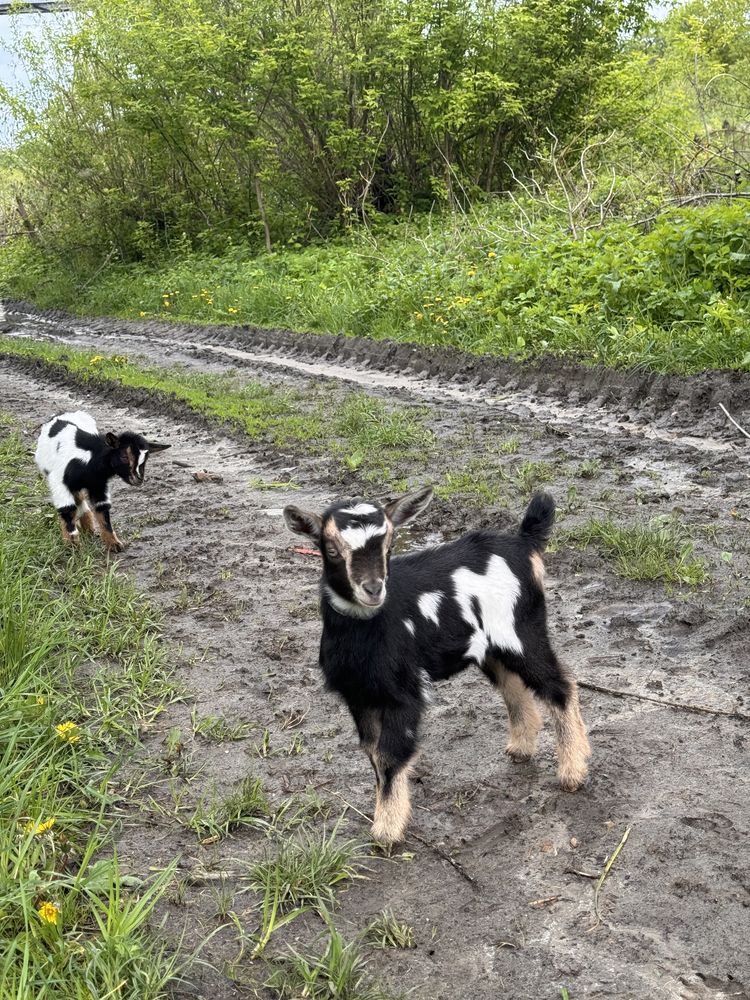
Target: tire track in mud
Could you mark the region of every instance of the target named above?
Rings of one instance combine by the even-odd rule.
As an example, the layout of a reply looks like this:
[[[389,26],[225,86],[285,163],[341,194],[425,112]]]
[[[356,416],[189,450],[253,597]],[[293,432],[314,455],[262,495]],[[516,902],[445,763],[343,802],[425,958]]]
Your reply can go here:
[[[743,773],[748,727],[739,720],[691,716],[660,707],[588,694],[582,699],[595,753],[590,784],[584,793],[568,797],[555,787],[551,740],[547,731],[538,762],[517,767],[503,758],[505,715],[480,676],[467,675],[437,689],[415,783],[415,832],[454,855],[478,882],[476,891],[419,842],[407,844],[413,861],[373,862],[370,880],[340,896],[340,921],[352,935],[386,905],[415,927],[416,951],[378,954],[372,958],[385,979],[411,989],[419,1000],[496,999],[537,1000],[567,986],[572,996],[707,999],[718,994],[706,981],[736,986],[750,981],[743,948]],[[159,758],[167,730],[178,725],[203,766],[199,784],[227,789],[251,769],[262,775],[273,798],[313,786],[339,808],[339,792],[364,813],[371,809],[370,769],[356,748],[348,715],[321,689],[317,673],[316,564],[295,555],[276,515],[286,500],[319,505],[331,498],[324,466],[312,466],[303,456],[275,455],[262,444],[239,444],[179,403],[138,391],[75,385],[61,372],[50,386],[45,368],[0,361],[0,405],[33,425],[69,405],[92,408],[102,426],[129,423],[173,441],[173,449],[150,468],[145,492],[117,491],[113,518],[131,544],[121,560],[124,567],[167,613],[167,637],[198,713],[258,724],[246,740],[215,747],[190,736],[190,705],[172,705],[145,739],[147,752]],[[579,677],[672,698],[734,706],[746,692],[747,617],[729,600],[725,608],[716,593],[667,594],[661,586],[616,580],[594,557],[576,561],[562,552],[550,559],[550,615],[557,648]],[[155,813],[131,812],[119,850],[135,870],[165,863],[178,853],[193,873],[254,859],[263,846],[257,835],[242,833],[210,850]],[[732,476],[745,469],[744,456],[730,451],[711,458],[712,482],[699,483],[688,507],[693,518],[732,496]],[[605,924],[591,933],[591,885],[567,869],[599,870],[628,824],[632,835],[604,889]],[[616,453],[617,462],[682,468],[697,451],[686,443],[661,443]],[[197,943],[212,924],[215,902],[208,887],[188,889],[188,944]],[[253,749],[267,727],[275,751],[290,744],[282,719],[304,708],[303,753],[259,758]],[[303,491],[270,494],[250,489],[247,481],[284,463]],[[533,438],[534,415],[522,414],[515,422],[530,456],[550,444]],[[237,953],[237,942],[221,930],[206,955],[218,964]],[[219,1000],[242,995],[224,977],[207,974],[203,989]],[[310,920],[279,936],[298,947],[320,929]],[[224,475],[223,484],[196,484],[189,472],[205,465]],[[608,447],[609,434],[586,430],[583,448]],[[672,504],[691,476],[684,475],[655,510]],[[476,406],[463,413],[457,402],[451,420],[477,419]],[[169,903],[168,917],[179,925],[185,911]],[[620,504],[638,479],[617,485]],[[268,375],[268,367],[247,362],[246,371]],[[355,814],[350,829],[366,830]],[[168,803],[164,786],[155,795]]]
[[[726,450],[728,441],[742,445],[718,407],[721,402],[741,421],[750,421],[750,372],[726,371],[687,376],[627,372],[598,366],[588,367],[551,358],[523,364],[490,356],[469,355],[451,348],[428,348],[415,345],[320,334],[300,334],[285,330],[232,326],[197,326],[181,323],[95,319],[82,320],[54,310],[39,310],[24,303],[6,303],[6,315],[21,331],[37,337],[46,328],[51,339],[89,341],[123,340],[187,352],[204,352],[208,356],[357,384],[370,391],[401,392],[427,399],[527,411],[539,420],[688,445],[701,450]]]

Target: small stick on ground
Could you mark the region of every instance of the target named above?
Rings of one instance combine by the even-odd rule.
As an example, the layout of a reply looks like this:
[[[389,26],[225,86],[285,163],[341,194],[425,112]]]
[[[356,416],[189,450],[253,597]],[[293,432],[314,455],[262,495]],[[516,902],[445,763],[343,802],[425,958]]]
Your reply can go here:
[[[600,877],[600,873],[592,873],[574,869],[570,868],[564,869],[564,874],[570,874],[589,879],[597,879]]]
[[[629,825],[625,831],[619,843],[607,860],[596,884],[595,890],[594,909],[596,920],[595,927],[602,923],[602,919],[599,909],[599,899],[601,891],[607,876],[629,836],[631,828]]]
[[[456,870],[459,875],[471,884],[473,888],[477,889],[475,878],[467,872],[459,862],[448,853],[441,848],[418,835],[412,831],[409,835],[437,854],[441,858],[446,861]]]
[[[747,438],[750,439],[750,432],[746,431],[731,415],[723,404],[719,403],[719,407],[732,424]]]
[[[620,698],[645,701],[678,710],[689,712],[724,716],[737,719],[750,720],[750,714],[734,711],[718,709],[687,703],[679,703],[633,692],[628,692],[578,680],[578,687]]]

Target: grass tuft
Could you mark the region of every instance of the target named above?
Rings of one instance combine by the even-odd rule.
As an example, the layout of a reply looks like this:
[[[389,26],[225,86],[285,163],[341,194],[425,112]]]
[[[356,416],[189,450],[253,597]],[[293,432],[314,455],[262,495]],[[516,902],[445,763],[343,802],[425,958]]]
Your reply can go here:
[[[620,525],[611,520],[593,520],[566,535],[568,541],[585,547],[593,545],[608,559],[612,560],[618,573],[626,578],[638,580],[663,580],[667,582],[696,586],[706,581],[707,573],[703,561],[694,555],[693,544],[686,528],[676,518],[658,518],[646,524]]]

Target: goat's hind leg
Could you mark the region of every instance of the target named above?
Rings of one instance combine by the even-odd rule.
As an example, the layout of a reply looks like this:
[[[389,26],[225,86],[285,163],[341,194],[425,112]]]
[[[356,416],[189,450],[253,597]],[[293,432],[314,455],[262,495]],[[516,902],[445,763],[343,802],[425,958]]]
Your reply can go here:
[[[558,776],[561,787],[567,791],[576,791],[584,782],[588,773],[588,759],[592,754],[580,710],[577,684],[561,668],[553,651],[547,647],[543,654],[526,663],[529,681],[551,715],[556,738],[558,755]]]
[[[509,739],[505,752],[516,762],[528,761],[533,755],[536,749],[537,737],[542,725],[542,720],[533,693],[517,673],[506,669],[500,661],[493,661],[487,664],[485,671],[493,683],[497,685],[506,705],[509,718]]]
[[[567,791],[576,791],[584,782],[588,774],[588,766],[587,762],[591,755],[591,750],[580,710],[577,684],[568,678],[568,693],[562,706],[550,703],[549,708],[554,726],[558,750],[558,776],[561,787]]]

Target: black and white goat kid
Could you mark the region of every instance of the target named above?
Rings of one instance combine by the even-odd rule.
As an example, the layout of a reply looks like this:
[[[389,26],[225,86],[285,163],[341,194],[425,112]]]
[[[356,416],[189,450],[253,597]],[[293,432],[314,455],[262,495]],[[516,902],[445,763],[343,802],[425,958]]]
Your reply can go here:
[[[541,554],[549,538],[554,517],[554,500],[544,493],[532,499],[517,534],[472,532],[453,542],[391,559],[394,531],[425,509],[433,496],[431,488],[412,492],[382,507],[377,501],[338,501],[320,515],[289,506],[283,512],[290,530],[310,537],[322,552],[321,606],[323,626],[319,661],[328,686],[346,701],[377,776],[373,836],[384,844],[402,840],[410,815],[409,772],[418,750],[420,725],[432,682],[447,678],[471,665],[478,666],[501,691],[508,709],[510,730],[507,752],[515,761],[531,758],[542,723],[537,703],[549,709],[557,738],[560,786],[572,792],[585,781],[590,748],[580,713],[576,682],[562,669],[550,645],[547,630]]]
[[[139,486],[143,484],[148,455],[166,449],[169,445],[149,442],[139,434],[131,432],[99,434],[94,418],[82,410],[55,416],[43,426],[38,440],[35,457],[37,466],[47,481],[52,502],[60,514],[63,537],[68,543],[77,544],[79,540],[78,523],[82,528],[98,533],[107,549],[118,552],[124,547],[112,528],[110,517],[110,480],[117,476],[130,485]]]

